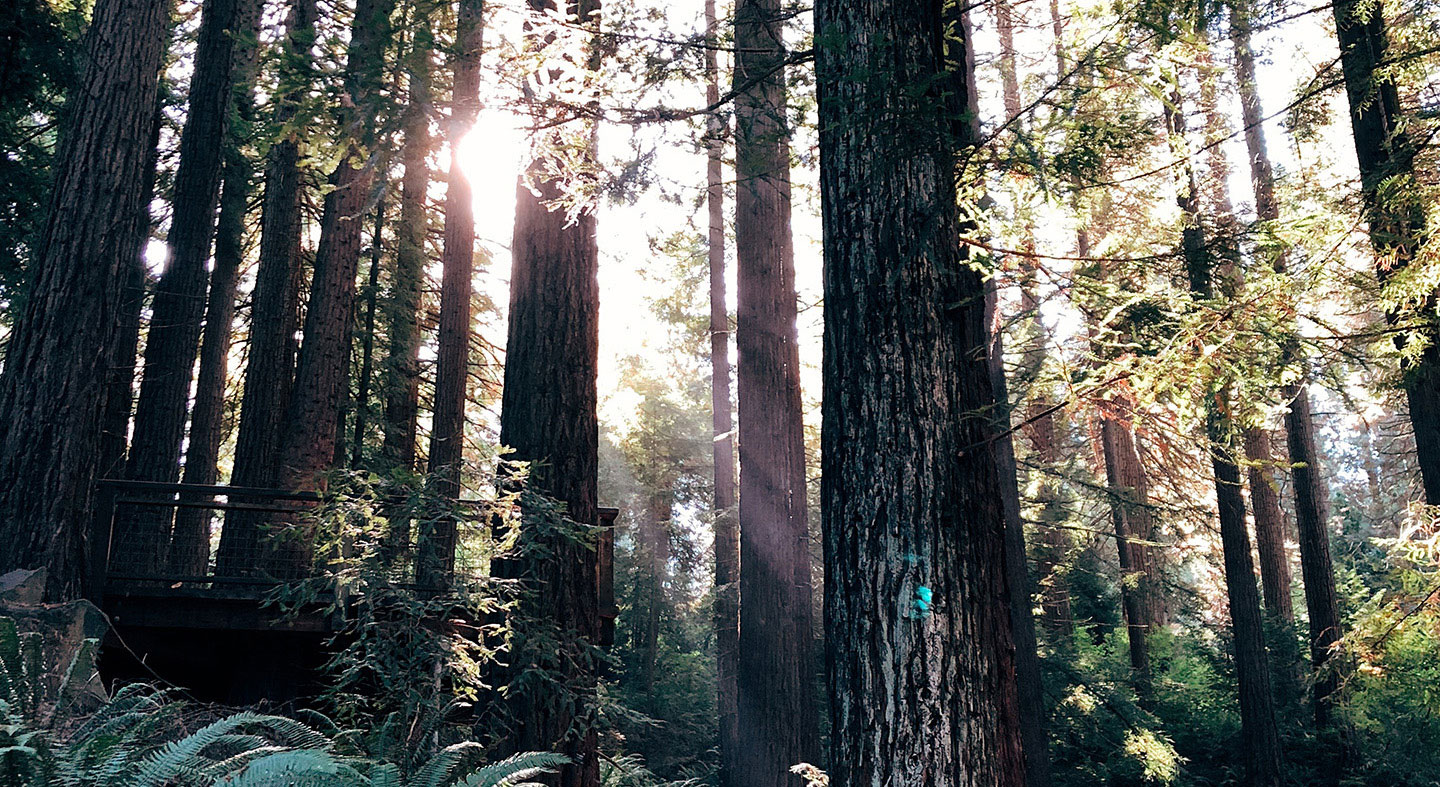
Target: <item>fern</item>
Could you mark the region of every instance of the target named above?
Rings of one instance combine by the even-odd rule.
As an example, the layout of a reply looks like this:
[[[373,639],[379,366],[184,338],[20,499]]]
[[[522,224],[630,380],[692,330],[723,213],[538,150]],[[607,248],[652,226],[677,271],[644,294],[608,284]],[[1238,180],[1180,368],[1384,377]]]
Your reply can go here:
[[[216,787],[275,787],[280,784],[289,787],[354,787],[364,784],[366,780],[355,768],[326,751],[313,749],[297,749],[272,753],[248,763],[242,770],[216,782]]]
[[[478,761],[483,752],[483,747],[479,743],[466,742],[449,746],[434,756],[417,771],[410,781],[409,787],[446,787],[453,783],[457,770],[471,766]]]
[[[550,773],[571,761],[566,757],[555,753],[532,752],[517,754],[499,762],[482,767],[459,782],[462,787],[529,787],[532,783],[524,780]]]

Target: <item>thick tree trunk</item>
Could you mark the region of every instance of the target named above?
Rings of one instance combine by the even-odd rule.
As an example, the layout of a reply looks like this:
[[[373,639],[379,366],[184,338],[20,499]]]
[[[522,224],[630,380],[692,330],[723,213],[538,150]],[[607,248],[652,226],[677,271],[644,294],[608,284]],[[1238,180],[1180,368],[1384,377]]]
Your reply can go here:
[[[283,489],[312,490],[323,488],[322,472],[334,463],[348,380],[350,341],[363,222],[371,196],[375,162],[360,158],[372,146],[376,108],[394,0],[359,0],[356,9],[347,55],[345,87],[353,105],[341,114],[343,130],[352,137],[345,142],[349,149],[330,177],[331,192],[326,196],[321,230],[294,387],[284,421],[278,482]],[[303,575],[310,565],[314,537],[303,528],[299,536],[274,540],[265,552],[273,574],[283,578]]]
[[[409,64],[409,95],[404,124],[402,159],[404,168],[399,223],[396,229],[397,249],[390,297],[387,302],[389,353],[386,367],[384,435],[382,453],[385,469],[411,471],[415,466],[420,373],[420,305],[426,265],[425,244],[428,227],[427,196],[430,174],[427,158],[431,142],[429,132],[430,78],[430,48],[427,31],[417,29]]]
[[[527,487],[565,504],[565,517],[583,526],[597,525],[597,390],[599,289],[596,220],[592,206],[582,206],[571,216],[554,204],[562,197],[561,183],[546,179],[544,161],[535,161],[517,191],[500,442],[515,449],[510,458],[531,463]],[[594,787],[599,781],[597,737],[593,719],[594,665],[582,651],[599,636],[597,562],[591,546],[542,522],[522,522],[521,539],[531,540],[545,555],[511,561],[501,567],[504,574],[523,579],[530,591],[522,601],[522,614],[555,627],[566,641],[544,653],[525,652],[556,678],[512,689],[507,701],[517,730],[505,747],[517,750],[559,750],[572,759],[555,780],[558,787]],[[598,23],[598,3],[587,0],[571,7],[573,23],[587,27]],[[544,0],[531,0],[532,9],[553,11],[554,6]]]
[[[1230,411],[1228,386],[1222,381],[1210,384],[1206,432],[1214,474],[1227,590],[1230,603],[1235,663],[1240,701],[1248,783],[1262,787],[1279,787],[1283,780],[1283,769],[1260,607],[1238,464],[1234,458],[1234,427],[1225,415]],[[1184,221],[1182,249],[1191,291],[1198,299],[1214,298],[1212,262],[1202,226],[1198,189],[1193,169],[1187,165],[1181,172],[1177,198]],[[1181,99],[1177,89],[1164,109],[1168,133],[1176,144],[1183,145],[1185,129]]]
[[[800,386],[793,251],[790,223],[791,197],[782,18],[777,0],[739,0],[735,13],[736,128],[737,378],[740,464],[739,501],[740,579],[738,702],[739,747],[734,776],[739,784],[756,787],[781,787],[792,783],[791,764],[815,761],[818,747],[811,665],[811,586],[802,402]]]
[[[464,460],[465,407],[468,385],[472,285],[475,232],[470,181],[452,154],[448,176],[445,214],[435,400],[427,466],[435,494],[447,501],[459,500]],[[475,122],[479,108],[480,61],[483,48],[483,0],[461,0],[457,20],[450,118],[447,134],[450,147],[454,152]],[[417,540],[417,583],[424,588],[438,588],[447,586],[453,570],[456,532],[452,518],[427,517]]]
[[[186,484],[208,485],[218,483],[218,460],[224,433],[225,396],[239,273],[243,262],[245,222],[251,196],[254,167],[243,148],[255,114],[253,83],[258,55],[257,35],[262,3],[243,0],[234,20],[235,50],[233,54],[234,109],[227,135],[214,253],[194,401],[192,405],[183,479]],[[202,576],[209,566],[211,512],[201,508],[179,508],[176,517],[169,555],[170,576]]]
[[[143,253],[138,253],[128,261],[117,319],[114,354],[111,360],[105,394],[105,412],[103,418],[96,477],[114,479],[123,478],[136,376],[141,314],[145,300],[147,273]],[[136,236],[142,249],[148,242],[154,223],[150,208],[153,198],[158,166],[160,132],[163,107],[157,103],[145,169],[143,196],[136,218]]]
[[[1376,78],[1385,67],[1390,45],[1383,8],[1353,0],[1338,0],[1333,9],[1370,238],[1377,254],[1377,273],[1382,285],[1413,260],[1425,229],[1425,207],[1413,178],[1415,148],[1406,131],[1397,88],[1392,78]],[[1424,302],[1421,329],[1429,343],[1419,359],[1406,364],[1404,383],[1427,502],[1440,506],[1440,341],[1440,324],[1435,315],[1435,293]],[[1388,181],[1395,178],[1410,182],[1381,188]],[[1391,313],[1388,317],[1396,321],[1401,315]]]
[[[267,159],[258,266],[251,301],[249,349],[231,483],[237,487],[272,488],[277,484],[281,421],[287,409],[293,384],[295,356],[294,335],[298,326],[297,301],[303,274],[300,257],[302,174],[299,167],[300,153],[296,136],[286,136],[272,144]],[[304,95],[301,85],[308,83],[311,44],[318,10],[316,0],[294,0],[287,23],[285,68],[287,77],[297,83],[296,91],[280,96],[273,121],[280,126],[293,122]],[[242,512],[229,512],[221,535],[216,572],[218,576],[240,576],[254,573],[260,553],[260,534],[265,518]]]
[[[108,366],[115,357],[124,288],[141,247],[140,220],[155,109],[169,3],[159,0],[100,0],[95,6],[85,42],[85,63],[66,109],[48,218],[41,234],[24,311],[13,327],[0,380],[0,459],[0,569],[46,567],[49,571],[46,595],[55,600],[77,595],[86,565],[85,546],[103,420]]]
[[[726,264],[723,165],[726,129],[718,114],[707,119],[707,196],[711,385],[714,480],[715,619],[717,662],[717,704],[721,763],[719,777],[721,787],[741,787],[735,776],[740,747],[738,718],[739,620],[739,578],[740,552],[737,510],[735,439],[731,397],[730,328],[725,279]],[[705,0],[706,39],[705,62],[707,105],[720,101],[718,57],[719,35],[714,0]]]
[[[1288,625],[1294,622],[1291,588],[1292,582],[1288,552],[1285,546],[1286,528],[1274,474],[1275,465],[1269,432],[1248,427],[1242,434],[1256,538],[1265,608],[1277,621]]]
[[[988,416],[995,404],[985,356],[987,339],[980,274],[965,264],[959,233],[951,118],[963,116],[969,91],[953,91],[947,69],[945,23],[938,4],[871,0],[819,0],[814,28],[827,32],[817,48],[822,209],[825,231],[825,335],[822,494],[826,573],[827,680],[832,707],[832,779],[840,785],[904,784],[918,787],[1024,784],[1004,557],[1004,521]]]
[[[212,248],[230,102],[236,40],[243,38],[252,11],[242,5],[259,5],[258,0],[206,0],[203,6],[175,183],[169,241],[169,261],[156,286],[144,353],[144,364],[126,473],[131,480],[173,482],[180,476],[180,457],[199,342],[206,305],[206,266]],[[116,519],[115,548],[126,550],[127,570],[151,575],[165,565],[174,512],[169,508],[138,508]]]
[[[1316,719],[1321,727],[1327,725],[1329,699],[1338,686],[1338,676],[1328,666],[1331,646],[1340,638],[1341,630],[1333,566],[1329,551],[1328,514],[1329,492],[1320,470],[1320,460],[1314,439],[1315,427],[1305,383],[1288,383],[1282,390],[1283,399],[1291,404],[1285,416],[1286,441],[1294,488],[1297,527],[1309,623],[1312,661],[1317,672],[1314,690]],[[1231,37],[1235,52],[1236,70],[1257,218],[1270,223],[1279,219],[1279,206],[1274,194],[1274,175],[1266,147],[1250,35],[1248,9],[1232,8]],[[1291,339],[1284,348],[1287,363],[1304,363],[1297,340]],[[1285,258],[1279,254],[1272,262],[1278,272],[1285,270]]]

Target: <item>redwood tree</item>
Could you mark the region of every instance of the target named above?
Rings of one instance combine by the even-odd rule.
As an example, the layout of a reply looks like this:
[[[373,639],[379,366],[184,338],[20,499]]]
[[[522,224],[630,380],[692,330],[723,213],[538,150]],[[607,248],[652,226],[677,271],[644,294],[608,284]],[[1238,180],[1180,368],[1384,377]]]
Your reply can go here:
[[[709,285],[709,317],[714,480],[715,619],[717,666],[717,703],[721,763],[719,777],[722,787],[739,787],[734,775],[740,746],[738,722],[739,618],[739,576],[740,552],[736,505],[737,500],[734,427],[731,396],[730,329],[725,276],[726,263],[723,167],[726,128],[719,116],[712,114],[707,120],[707,246]],[[707,106],[719,102],[718,33],[715,0],[705,0],[706,45],[704,58]]]
[[[739,737],[733,777],[738,785],[777,787],[791,783],[790,765],[814,760],[817,744],[811,662],[811,586],[802,403],[800,386],[791,215],[790,159],[784,69],[783,17],[779,0],[739,0],[735,10],[735,108],[737,311],[739,458],[740,615],[737,718]]]
[[[140,232],[146,174],[169,5],[162,0],[98,0],[85,38],[83,70],[66,109],[49,212],[33,261],[27,301],[8,340],[0,388],[0,524],[0,569],[45,567],[50,571],[46,592],[53,600],[73,596],[80,590],[90,506],[106,398],[107,364],[113,359],[122,295],[143,241]]]
[[[232,90],[237,42],[245,40],[259,15],[259,0],[205,0],[202,11],[172,201],[173,211],[168,240],[169,257],[154,294],[145,345],[144,364],[126,472],[131,480],[176,482],[194,372],[206,306],[207,266],[212,246]],[[164,565],[171,527],[171,511],[144,508],[117,519],[116,544],[124,543],[134,570],[149,573]]]
[[[822,434],[822,508],[826,572],[826,660],[832,724],[831,777],[841,785],[1021,785],[1024,780],[1011,648],[999,482],[988,441],[993,434],[987,418],[994,405],[987,362],[982,283],[960,244],[952,119],[966,115],[969,91],[952,90],[947,76],[945,22],[940,4],[910,0],[818,0],[815,11],[820,119],[821,189],[825,247],[824,420]]]

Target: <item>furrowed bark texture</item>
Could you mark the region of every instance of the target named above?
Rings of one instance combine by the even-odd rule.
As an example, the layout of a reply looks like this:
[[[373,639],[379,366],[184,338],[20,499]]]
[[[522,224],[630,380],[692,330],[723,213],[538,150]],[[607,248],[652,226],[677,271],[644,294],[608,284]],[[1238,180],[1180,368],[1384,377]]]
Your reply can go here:
[[[1316,670],[1314,689],[1316,721],[1322,728],[1328,724],[1330,698],[1338,686],[1338,676],[1328,665],[1331,647],[1342,634],[1332,560],[1330,554],[1328,524],[1329,490],[1320,471],[1320,460],[1314,438],[1315,426],[1305,382],[1288,383],[1282,390],[1282,398],[1290,404],[1285,419],[1287,452],[1292,471],[1298,536],[1310,632],[1312,662]],[[1254,56],[1251,45],[1248,9],[1239,5],[1232,9],[1232,36],[1252,185],[1254,190],[1257,220],[1271,222],[1279,220],[1279,206],[1274,194],[1274,173],[1267,151],[1262,122],[1263,114],[1256,84]],[[1286,362],[1301,364],[1306,363],[1296,337],[1284,346]],[[1285,256],[1278,254],[1272,262],[1278,273],[1285,270]]]
[[[519,183],[513,240],[509,322],[501,416],[501,444],[515,449],[510,458],[531,463],[527,486],[567,505],[566,517],[582,525],[597,525],[598,430],[596,377],[598,362],[598,251],[595,213],[587,206],[571,219],[563,209],[550,209],[561,196],[561,184],[545,178],[542,162],[535,162],[529,174],[534,186]],[[565,641],[558,649],[565,652],[528,653],[566,685],[546,681],[512,690],[507,700],[517,730],[505,746],[516,751],[557,750],[572,758],[552,783],[562,787],[595,787],[599,781],[597,738],[592,706],[595,678],[590,658],[579,652],[599,634],[597,564],[593,548],[538,522],[540,530],[520,535],[543,549],[545,558],[507,561],[501,572],[524,580],[529,590],[522,602],[522,614],[555,627]],[[587,0],[570,8],[578,25],[597,23],[599,3]],[[532,9],[554,9],[543,0],[531,0]]]
[[[1270,433],[1259,429],[1244,429],[1242,435],[1259,559],[1263,596],[1267,612],[1285,624],[1294,623],[1293,605],[1291,599],[1291,575],[1288,552],[1285,547],[1286,529],[1277,486],[1274,478],[1275,466]]]
[[[1332,5],[1348,104],[1370,237],[1377,254],[1377,275],[1382,285],[1413,260],[1425,229],[1425,207],[1413,178],[1415,147],[1404,128],[1404,118],[1394,77],[1383,74],[1389,49],[1389,38],[1383,8],[1353,0],[1340,0]],[[1433,505],[1440,504],[1440,341],[1440,323],[1435,315],[1435,293],[1425,301],[1420,329],[1429,343],[1419,359],[1406,363],[1404,383],[1427,501]],[[1396,321],[1403,315],[1390,313],[1387,318]],[[1401,346],[1406,340],[1403,334],[1396,339]]]
[[[169,4],[161,0],[99,0],[84,43],[85,61],[68,104],[52,189],[52,201],[33,264],[28,299],[8,341],[0,389],[0,493],[0,568],[48,568],[47,596],[56,601],[78,594],[85,565],[85,543],[105,405],[107,371],[115,352],[123,290],[141,247],[141,213]]]
[[[729,351],[730,325],[726,300],[724,190],[722,170],[726,131],[723,121],[713,114],[707,121],[707,198],[711,381],[714,482],[715,618],[717,661],[717,702],[721,764],[719,775],[721,787],[740,787],[734,773],[740,745],[738,722],[739,615],[739,577],[740,551],[737,518],[736,462]],[[707,106],[719,102],[719,71],[716,54],[718,39],[715,0],[705,0],[706,39],[705,62]]]
[[[1248,783],[1262,787],[1278,787],[1283,781],[1283,769],[1257,588],[1239,468],[1234,458],[1233,426],[1229,421],[1229,392],[1225,384],[1211,384],[1205,432],[1215,479],[1218,514],[1233,633],[1234,658],[1240,701]],[[1192,295],[1203,300],[1214,297],[1212,263],[1201,222],[1202,218],[1194,170],[1186,165],[1179,178],[1177,200],[1185,222],[1182,234],[1182,249]],[[1181,99],[1177,89],[1164,109],[1167,129],[1174,144],[1184,145],[1185,127]]]
[[[386,367],[384,435],[382,455],[386,469],[413,470],[415,466],[420,374],[420,307],[425,264],[425,241],[428,227],[427,198],[430,174],[427,156],[431,143],[429,132],[430,76],[430,48],[427,31],[417,30],[416,50],[410,56],[408,105],[406,110],[402,156],[404,169],[399,223],[396,229],[397,247],[391,294],[387,302],[389,334],[389,353]]]
[[[281,439],[279,483],[283,489],[311,490],[323,487],[319,474],[335,463],[338,429],[348,385],[350,338],[363,224],[374,178],[374,163],[359,157],[373,137],[373,109],[379,90],[394,0],[362,0],[357,4],[347,56],[345,85],[353,107],[342,114],[342,126],[351,139],[347,153],[330,177],[331,192],[326,196],[319,244],[306,314],[303,342],[296,369],[295,385],[286,413]],[[308,569],[314,541],[306,526],[298,537],[273,540],[266,553],[278,577],[298,576]]]
[[[355,469],[364,466],[364,442],[369,429],[370,391],[374,374],[374,352],[380,269],[383,255],[383,238],[385,223],[385,201],[382,195],[375,209],[368,250],[370,259],[365,292],[365,309],[361,331],[362,338],[360,366],[356,394],[354,431],[350,446],[350,466]]]
[[[261,3],[244,2],[235,18],[234,85],[233,116],[228,128],[213,264],[206,308],[194,402],[192,406],[183,478],[184,483],[206,485],[218,483],[218,460],[224,433],[225,396],[239,273],[243,262],[245,226],[253,185],[254,167],[243,147],[255,114],[253,83],[258,53],[257,38]],[[209,564],[211,512],[197,507],[177,509],[169,559],[170,576],[196,576],[204,574]]]
[[[257,277],[251,296],[250,341],[231,483],[238,487],[273,488],[279,480],[277,471],[281,421],[287,409],[293,384],[296,349],[293,341],[298,325],[298,300],[302,274],[300,254],[302,177],[297,137],[287,135],[273,144],[267,156]],[[231,512],[226,517],[217,557],[217,576],[239,576],[253,572],[260,545],[260,533],[264,518],[242,512]],[[284,67],[288,77],[304,84],[310,68],[310,51],[318,9],[316,0],[294,0],[287,23]],[[304,93],[300,87],[278,99],[273,122],[280,126],[293,122]]]
[[[131,480],[173,482],[180,477],[180,457],[205,310],[208,279],[206,268],[212,247],[232,91],[236,41],[248,34],[248,19],[258,17],[259,0],[206,0],[203,6],[174,188],[168,263],[155,289],[144,354],[144,363],[126,473]],[[173,513],[169,508],[138,508],[117,517],[115,540],[127,549],[130,569],[145,574],[155,573],[166,564]]]
[[[955,148],[947,106],[945,26],[938,4],[913,0],[820,0],[816,5],[822,208],[825,231],[825,335],[822,493],[826,572],[827,681],[832,705],[832,777],[837,785],[910,785],[916,787],[1024,784],[1004,560],[1004,523],[988,418],[994,403],[987,363],[982,281],[962,260],[954,182]]]
[[[471,303],[475,236],[471,184],[453,156],[447,180],[435,399],[427,467],[435,493],[445,501],[459,500],[464,458],[464,435],[471,324]],[[453,62],[452,97],[448,141],[454,151],[478,117],[480,65],[483,48],[483,0],[463,0],[459,6],[456,34],[457,47]],[[417,581],[424,588],[445,587],[453,570],[455,525],[452,519],[428,517],[418,536]]]
[[[802,405],[800,385],[791,217],[791,196],[782,17],[778,0],[740,0],[735,9],[736,60],[734,77],[737,88],[758,81],[736,97],[736,140],[737,378],[740,464],[739,475],[740,599],[738,686],[739,745],[734,776],[738,784],[757,787],[782,787],[796,782],[788,768],[798,762],[814,762],[818,745],[811,671],[811,586]]]

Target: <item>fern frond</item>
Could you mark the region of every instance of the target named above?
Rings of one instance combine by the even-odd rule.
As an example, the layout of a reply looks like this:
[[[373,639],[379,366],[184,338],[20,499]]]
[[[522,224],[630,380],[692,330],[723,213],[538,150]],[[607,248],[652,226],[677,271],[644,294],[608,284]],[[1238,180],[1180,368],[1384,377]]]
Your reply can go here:
[[[499,762],[485,766],[467,776],[459,784],[463,787],[529,787],[525,780],[553,772],[560,767],[570,763],[569,758],[559,754],[544,752],[528,752],[514,755]]]
[[[426,762],[411,778],[409,787],[447,787],[455,781],[456,774],[463,769],[467,772],[477,763],[485,748],[476,742],[462,742],[447,747]]]
[[[352,767],[324,750],[304,749],[277,752],[252,761],[241,770],[215,783],[215,787],[275,787],[280,784],[289,787],[355,787],[364,783],[364,777]]]

